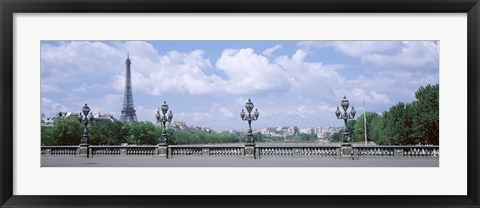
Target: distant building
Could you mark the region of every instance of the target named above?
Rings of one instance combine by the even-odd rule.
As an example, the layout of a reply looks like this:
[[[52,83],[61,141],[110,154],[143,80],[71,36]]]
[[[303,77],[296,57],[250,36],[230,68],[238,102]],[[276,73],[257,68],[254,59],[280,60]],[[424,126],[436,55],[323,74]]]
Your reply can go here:
[[[294,126],[293,127],[289,127],[285,133],[284,135],[287,136],[292,136],[298,133],[299,131],[298,127]]]
[[[173,121],[170,125],[169,127],[175,130],[186,130],[192,132],[203,132],[212,133],[215,131],[208,127],[191,126],[187,126],[187,124],[183,121]]]
[[[188,130],[188,127],[185,122],[181,121],[173,121],[170,125],[171,128],[178,130]],[[162,124],[158,124],[156,125],[160,125]]]
[[[311,128],[309,127],[307,128],[303,128],[299,130],[300,133],[307,134],[313,134],[314,132],[315,131]]]
[[[41,123],[42,126],[53,126],[54,124],[54,119],[52,118],[45,118],[47,119],[43,119]]]

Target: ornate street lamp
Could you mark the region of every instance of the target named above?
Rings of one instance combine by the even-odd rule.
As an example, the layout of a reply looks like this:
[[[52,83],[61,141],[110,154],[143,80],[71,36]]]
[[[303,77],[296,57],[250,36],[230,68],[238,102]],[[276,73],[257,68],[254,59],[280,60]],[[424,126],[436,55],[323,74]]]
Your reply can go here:
[[[93,121],[93,115],[94,114],[90,113],[90,109],[86,102],[85,105],[82,109],[83,115],[80,113],[78,117],[80,119],[83,121],[85,127],[84,128],[83,135],[81,140],[81,144],[84,145],[88,145],[89,139],[88,124],[91,124]]]
[[[253,134],[253,132],[251,126],[251,122],[257,120],[258,120],[259,114],[258,109],[255,109],[255,111],[253,115],[251,113],[254,107],[254,105],[249,98],[245,105],[246,110],[247,109],[248,114],[247,116],[243,109],[242,109],[240,114],[242,121],[247,121],[249,125],[249,129],[247,135],[247,143],[254,143]]]
[[[338,106],[337,109],[335,113],[337,118],[339,119],[343,119],[344,121],[345,129],[344,127],[343,140],[344,143],[348,143],[350,142],[349,131],[347,124],[348,120],[350,120],[354,119],[356,112],[353,106],[351,109],[350,114],[347,113],[348,108],[349,106],[349,102],[346,98],[345,95],[342,101],[341,100],[341,105],[344,111],[342,114]]]
[[[89,143],[88,145],[89,139],[88,124],[91,124],[93,121],[93,115],[90,111],[90,109],[87,104],[86,102],[85,105],[82,109],[82,112],[79,113],[78,117],[84,124],[84,129],[78,154],[81,156],[86,156],[88,159],[88,149]],[[83,115],[82,117],[82,113],[83,111]]]
[[[160,109],[158,110],[156,115],[157,123],[163,124],[162,125],[162,132],[161,139],[162,143],[167,143],[166,124],[166,122],[170,122],[169,123],[172,121],[173,115],[172,111],[169,112],[168,117],[166,115],[167,112],[169,107],[168,106],[166,103],[166,101],[164,101],[164,103],[161,107],[161,109],[163,116],[160,114]]]

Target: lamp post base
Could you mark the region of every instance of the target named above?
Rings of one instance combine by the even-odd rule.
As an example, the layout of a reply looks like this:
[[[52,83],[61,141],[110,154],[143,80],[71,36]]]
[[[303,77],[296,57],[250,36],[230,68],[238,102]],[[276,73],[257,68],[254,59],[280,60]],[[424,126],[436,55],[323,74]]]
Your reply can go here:
[[[353,148],[351,143],[342,143],[340,151],[340,157],[343,158],[349,159],[353,159]]]
[[[251,159],[255,159],[255,143],[246,143],[245,146],[245,158]]]
[[[161,158],[168,158],[168,153],[167,149],[168,145],[167,143],[161,143],[159,144],[158,145],[158,157]]]
[[[77,155],[80,157],[84,157],[88,158],[88,151],[89,147],[88,149],[89,145],[87,144],[80,144],[78,149],[77,151]]]

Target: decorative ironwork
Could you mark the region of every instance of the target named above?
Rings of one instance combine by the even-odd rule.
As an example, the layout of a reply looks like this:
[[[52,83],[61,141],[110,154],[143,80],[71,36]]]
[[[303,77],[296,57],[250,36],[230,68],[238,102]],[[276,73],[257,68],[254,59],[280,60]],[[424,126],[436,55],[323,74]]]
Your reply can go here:
[[[255,143],[254,141],[252,128],[251,127],[251,122],[257,120],[258,120],[259,114],[258,109],[255,109],[255,111],[253,115],[251,113],[254,107],[254,105],[250,99],[249,98],[245,105],[246,110],[247,109],[248,114],[247,116],[242,108],[240,115],[242,120],[248,122],[249,128],[247,135],[247,143]]]
[[[342,101],[341,100],[341,105],[344,111],[344,113],[341,113],[338,106],[335,113],[337,118],[340,119],[344,120],[344,126],[345,124],[343,135],[343,142],[345,143],[349,143],[350,141],[349,133],[349,129],[347,124],[348,120],[354,119],[356,112],[353,106],[351,109],[350,114],[347,113],[348,108],[349,106],[349,102],[346,98],[346,96],[345,95]]]
[[[169,108],[165,100],[164,103],[161,107],[161,109],[163,116],[160,113],[160,109],[158,110],[156,115],[157,123],[161,124],[162,125],[162,129],[161,142],[165,144],[169,142],[168,141],[166,130],[166,122],[170,122],[169,123],[172,121],[173,115],[172,111],[169,112],[168,116],[167,118],[166,114]]]

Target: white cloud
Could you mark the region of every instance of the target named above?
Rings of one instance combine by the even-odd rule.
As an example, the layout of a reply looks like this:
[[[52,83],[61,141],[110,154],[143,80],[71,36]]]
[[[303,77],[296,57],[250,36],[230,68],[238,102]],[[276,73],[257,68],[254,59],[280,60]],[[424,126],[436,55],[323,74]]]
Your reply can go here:
[[[70,42],[61,42],[57,45],[48,44],[48,42],[41,45],[41,74],[42,82],[53,84],[80,81],[87,79],[102,78],[106,75],[110,74],[120,68],[121,64],[120,60],[124,59],[125,55],[126,54],[102,42],[78,41],[74,41]]]
[[[379,93],[375,90],[369,90],[367,91],[363,89],[355,88],[350,94],[353,96],[349,98],[360,101],[364,100],[363,101],[371,103],[389,103],[391,102],[389,98],[385,94]],[[341,93],[337,93],[337,97],[341,97]]]
[[[346,55],[356,57],[362,57],[369,54],[376,54],[380,53],[385,54],[395,54],[399,52],[402,45],[402,43],[398,41],[335,41],[332,46],[337,50],[341,52]]]
[[[47,117],[56,115],[59,112],[68,112],[69,110],[70,109],[66,106],[58,102],[46,97],[42,97],[41,102],[42,113],[44,113]]]
[[[276,51],[277,50],[282,48],[282,45],[276,44],[278,45],[276,45],[273,47],[265,49],[262,53],[264,56],[269,57],[273,54],[272,53]]]
[[[45,93],[49,93],[53,92],[54,93],[63,91],[59,88],[59,87],[55,85],[42,82],[41,85],[41,92]]]
[[[439,50],[439,46],[433,42],[429,41],[402,41],[401,52],[394,54],[382,54],[376,53],[366,54],[361,57],[363,61],[378,65],[383,67],[387,67],[392,64],[402,66],[402,69],[409,68],[414,68],[423,67],[429,69],[433,67],[438,70]]]
[[[237,50],[229,49],[224,50],[221,56],[216,63],[216,67],[224,72],[226,75],[228,82],[225,89],[226,92],[236,94],[240,94],[255,93],[265,91],[285,91],[288,87],[287,77],[285,73],[278,65],[270,63],[267,57],[255,53],[253,49],[249,48]]]
[[[156,108],[149,108],[142,105],[137,105],[135,107],[137,118],[137,120],[142,121],[149,121],[153,123],[156,123],[156,119],[155,115],[156,115],[158,109]],[[117,118],[120,119],[120,116]],[[122,109],[118,110],[119,111]]]
[[[365,63],[368,63],[380,67],[390,67],[390,69],[412,70],[417,70],[422,67],[438,69],[439,51],[439,44],[434,41],[334,41],[330,42],[320,41],[300,41],[297,45],[302,48],[306,49],[331,47],[339,52],[348,56],[359,58]]]
[[[189,53],[181,53],[174,51],[169,52],[165,55],[158,57],[158,62],[156,65],[152,65],[149,70],[142,69],[142,65],[138,66],[136,62],[132,59],[131,67],[133,91],[141,92],[152,95],[159,95],[165,93],[181,93],[196,94],[211,93],[220,89],[218,83],[222,84],[222,79],[215,75],[208,76],[204,72],[204,70],[212,67],[209,60],[203,58],[203,52],[199,50],[196,50]],[[115,76],[114,87],[117,91],[124,91],[125,77],[124,72]]]

